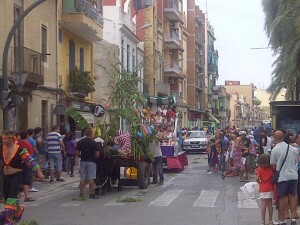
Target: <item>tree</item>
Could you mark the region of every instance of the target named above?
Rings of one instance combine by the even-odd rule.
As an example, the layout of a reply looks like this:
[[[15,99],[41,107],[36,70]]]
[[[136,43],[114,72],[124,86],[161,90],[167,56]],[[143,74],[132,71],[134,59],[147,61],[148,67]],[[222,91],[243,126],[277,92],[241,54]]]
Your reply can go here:
[[[287,96],[292,100],[299,100],[300,70],[300,13],[299,15],[300,7],[300,1],[292,0],[287,1],[285,0],[262,0],[262,4],[265,15],[265,30],[269,39],[269,43],[274,51],[274,55],[277,57],[273,64],[274,69],[272,73],[272,79],[271,84],[268,88],[268,90],[271,94],[271,98],[274,100],[282,88],[287,88]]]

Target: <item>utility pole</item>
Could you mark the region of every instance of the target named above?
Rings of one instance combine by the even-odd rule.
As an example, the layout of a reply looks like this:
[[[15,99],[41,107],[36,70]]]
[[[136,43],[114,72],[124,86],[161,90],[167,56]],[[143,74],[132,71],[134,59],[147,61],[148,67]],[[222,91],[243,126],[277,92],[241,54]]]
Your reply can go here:
[[[35,8],[46,0],[38,0],[35,2],[26,9],[18,18],[15,22],[8,35],[5,44],[3,53],[2,70],[3,74],[1,80],[1,96],[2,96],[1,100],[1,104],[4,105],[2,101],[5,101],[6,96],[3,95],[6,95],[4,94],[9,92],[8,83],[8,54],[11,41],[17,29],[20,24],[29,13]],[[9,128],[9,113],[8,108],[3,108],[3,130],[8,130]]]

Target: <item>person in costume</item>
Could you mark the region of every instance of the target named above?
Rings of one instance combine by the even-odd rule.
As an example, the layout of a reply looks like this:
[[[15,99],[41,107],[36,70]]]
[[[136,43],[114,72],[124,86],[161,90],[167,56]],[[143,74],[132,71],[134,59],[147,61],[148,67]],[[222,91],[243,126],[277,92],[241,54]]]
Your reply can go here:
[[[2,169],[3,173],[3,183],[4,205],[4,210],[0,214],[0,225],[5,224],[11,225],[17,223],[21,219],[24,208],[23,206],[19,204],[18,196],[22,183],[22,164],[24,164],[33,170],[37,172],[39,179],[44,179],[44,176],[40,170],[38,164],[28,152],[26,148],[21,147],[15,143],[16,139],[16,134],[12,131],[4,131],[2,134],[2,140],[3,146],[1,150],[0,156],[3,160],[3,165]]]
[[[116,134],[115,140],[114,141],[117,146],[118,152],[121,154],[129,154],[131,151],[131,136],[128,132],[124,133],[123,132],[123,131],[119,129]]]

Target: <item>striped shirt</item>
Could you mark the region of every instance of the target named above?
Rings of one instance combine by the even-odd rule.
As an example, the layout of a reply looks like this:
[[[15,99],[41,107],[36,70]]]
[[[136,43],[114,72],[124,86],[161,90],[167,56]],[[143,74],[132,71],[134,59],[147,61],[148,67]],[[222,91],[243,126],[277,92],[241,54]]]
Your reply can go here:
[[[129,133],[124,133],[126,134],[122,134],[116,137],[116,141],[118,145],[119,145],[121,150],[130,149],[131,149],[131,137]]]
[[[47,136],[46,138],[47,142],[48,149],[48,153],[61,153],[61,150],[60,141],[62,141],[62,138],[60,134],[56,132],[50,132]]]

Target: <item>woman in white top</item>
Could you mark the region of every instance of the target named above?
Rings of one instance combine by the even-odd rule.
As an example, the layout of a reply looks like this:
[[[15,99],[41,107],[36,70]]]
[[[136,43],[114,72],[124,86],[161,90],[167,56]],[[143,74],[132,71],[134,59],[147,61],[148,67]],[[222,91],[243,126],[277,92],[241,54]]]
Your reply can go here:
[[[175,143],[175,138],[174,134],[172,130],[172,126],[168,126],[167,129],[167,131],[165,132],[164,139],[169,143],[167,144],[174,145]]]
[[[156,113],[155,119],[155,123],[158,124],[162,124],[163,122],[163,118],[160,112],[158,110]]]

